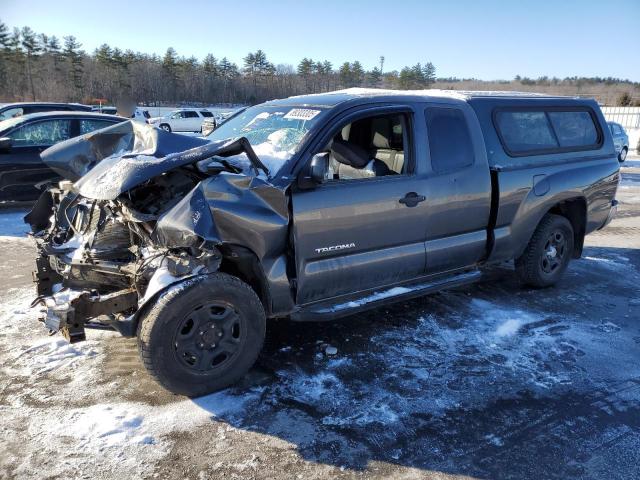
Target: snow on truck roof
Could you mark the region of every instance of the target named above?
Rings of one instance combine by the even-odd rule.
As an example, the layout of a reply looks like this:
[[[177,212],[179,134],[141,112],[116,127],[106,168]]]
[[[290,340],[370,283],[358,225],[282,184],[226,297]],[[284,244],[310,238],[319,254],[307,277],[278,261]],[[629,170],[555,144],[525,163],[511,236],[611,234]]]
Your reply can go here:
[[[285,104],[303,104],[332,106],[350,100],[358,98],[389,97],[413,97],[436,98],[446,98],[464,101],[474,98],[483,97],[522,98],[574,98],[572,97],[550,95],[533,92],[503,91],[474,91],[433,89],[411,90],[401,90],[366,88],[350,88],[324,93],[294,96],[283,99],[270,101],[266,103]]]

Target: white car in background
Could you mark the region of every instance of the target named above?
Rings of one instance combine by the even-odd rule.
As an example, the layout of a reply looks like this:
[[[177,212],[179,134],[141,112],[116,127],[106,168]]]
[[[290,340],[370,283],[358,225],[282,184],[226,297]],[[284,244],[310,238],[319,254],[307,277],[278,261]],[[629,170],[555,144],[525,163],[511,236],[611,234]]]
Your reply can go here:
[[[205,109],[193,109],[178,109],[165,116],[152,118],[148,119],[148,123],[158,127],[169,132],[201,132],[203,120],[213,117],[213,113]]]

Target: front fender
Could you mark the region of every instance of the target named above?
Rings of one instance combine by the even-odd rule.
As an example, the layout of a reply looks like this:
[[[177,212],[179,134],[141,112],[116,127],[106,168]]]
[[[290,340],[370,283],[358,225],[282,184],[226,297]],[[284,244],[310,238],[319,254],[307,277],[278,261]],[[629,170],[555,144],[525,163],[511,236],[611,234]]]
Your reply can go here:
[[[156,291],[153,295],[147,296],[139,303],[139,306],[135,313],[124,319],[120,320],[114,320],[108,324],[125,337],[133,337],[137,336],[140,321],[149,308],[159,302],[164,295],[176,289],[184,289],[193,284],[206,278],[206,274],[189,275],[176,279],[176,281],[168,284]]]

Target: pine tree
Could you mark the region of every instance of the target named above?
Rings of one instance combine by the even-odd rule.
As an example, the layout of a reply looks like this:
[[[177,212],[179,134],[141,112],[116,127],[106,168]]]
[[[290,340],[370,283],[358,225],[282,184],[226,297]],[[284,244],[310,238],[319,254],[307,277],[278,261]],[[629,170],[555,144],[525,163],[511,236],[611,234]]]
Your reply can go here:
[[[381,70],[377,67],[374,67],[369,73],[368,71],[369,82],[374,86],[378,86],[382,79],[382,74]]]
[[[8,49],[9,47],[10,36],[8,27],[1,20],[0,22],[0,48],[4,49]]]
[[[348,62],[344,62],[340,67],[338,72],[339,74],[340,81],[342,85],[348,87],[352,86],[352,79],[351,64]]]
[[[436,71],[435,67],[432,62],[427,62],[423,69],[423,78],[425,83],[427,87],[435,83],[436,79]]]
[[[297,73],[302,76],[307,76],[311,74],[312,73],[313,65],[314,63],[312,59],[305,57],[300,62],[297,67]]]
[[[113,60],[112,55],[112,51],[110,46],[106,44],[102,44],[101,46],[96,49],[94,53],[94,57],[98,64],[107,67],[111,67]]]
[[[49,52],[52,63],[52,68],[51,72],[52,78],[52,87],[54,91],[54,95],[58,97],[60,96],[60,88],[63,83],[63,73],[64,57],[62,53],[59,39],[55,36],[49,37],[47,50]]]
[[[219,76],[219,72],[218,61],[216,57],[211,54],[207,54],[207,55],[204,59],[202,64],[203,70],[208,76],[215,77]]]
[[[6,84],[8,72],[7,73],[8,65],[8,51],[9,53],[10,36],[8,27],[2,22],[0,20],[0,89],[4,90]]]
[[[333,70],[333,66],[331,62],[327,60],[326,59],[323,63],[323,69],[325,76],[326,83],[325,88],[326,91],[329,91],[331,88],[331,79],[334,73]]]
[[[162,63],[162,68],[164,75],[168,82],[170,88],[168,97],[177,98],[179,77],[178,68],[178,59],[176,51],[170,46],[166,51]]]
[[[360,62],[355,60],[351,65],[352,81],[354,86],[360,86],[364,83],[365,72]]]
[[[81,96],[83,88],[83,77],[84,69],[82,59],[84,52],[80,51],[81,45],[74,36],[64,36],[64,48],[62,53],[64,58],[65,58],[70,66],[70,75],[75,97]]]
[[[31,94],[32,100],[36,100],[34,81],[34,70],[35,66],[34,63],[37,56],[41,49],[38,39],[34,31],[31,28],[24,26],[21,32],[21,45],[25,52],[26,56],[26,63],[25,61],[28,82]]]
[[[228,79],[234,79],[239,75],[239,71],[237,65],[229,61],[227,57],[223,57],[220,62],[220,74],[223,78]]]
[[[315,62],[310,58],[306,58],[305,56],[297,66],[297,73],[304,79],[305,83],[306,91],[310,90],[311,86],[311,77],[314,72]]]

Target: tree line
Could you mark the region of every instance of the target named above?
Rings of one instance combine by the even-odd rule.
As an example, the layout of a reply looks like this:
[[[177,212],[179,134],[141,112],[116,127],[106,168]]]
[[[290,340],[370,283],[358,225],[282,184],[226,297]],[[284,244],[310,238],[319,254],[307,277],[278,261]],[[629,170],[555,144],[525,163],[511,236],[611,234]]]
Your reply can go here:
[[[253,104],[270,99],[309,93],[317,93],[351,87],[369,87],[403,89],[423,89],[433,86],[452,89],[462,89],[485,83],[474,79],[436,78],[436,69],[432,62],[419,63],[396,70],[385,71],[383,56],[373,68],[367,69],[357,60],[335,65],[328,60],[304,58],[296,65],[271,63],[263,49],[248,53],[239,65],[222,56],[207,55],[201,60],[193,56],[182,56],[170,46],[162,56],[124,50],[104,44],[89,53],[82,49],[82,44],[72,35],[60,38],[33,31],[29,26],[11,29],[0,20],[0,101],[44,100],[96,103],[100,98],[112,104],[123,98],[130,98],[141,104],[152,105],[191,103],[214,104]],[[551,91],[579,91],[590,86],[628,88],[631,93],[616,100],[621,104],[638,104],[637,94],[640,84],[616,78],[586,77],[549,78],[545,76],[534,79],[518,76],[511,80],[488,82],[500,88]]]
[[[144,104],[177,104],[182,102],[221,103],[257,103],[268,99],[308,93],[317,93],[347,87],[381,87],[405,89],[429,88],[436,80],[436,71],[432,62],[420,63],[395,71],[384,72],[384,58],[380,57],[380,64],[368,71],[358,60],[335,66],[327,60],[302,59],[296,67],[288,64],[273,64],[262,49],[248,53],[240,66],[226,58],[208,54],[201,60],[193,56],[181,56],[170,46],[163,56],[124,50],[104,44],[90,53],[86,52],[77,38],[71,35],[61,38],[35,32],[29,27],[11,29],[0,21],[0,101],[39,100],[93,103],[97,98],[113,102],[126,96]]]

